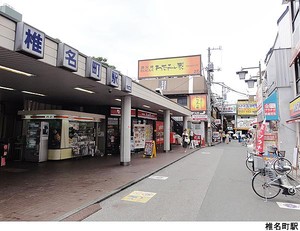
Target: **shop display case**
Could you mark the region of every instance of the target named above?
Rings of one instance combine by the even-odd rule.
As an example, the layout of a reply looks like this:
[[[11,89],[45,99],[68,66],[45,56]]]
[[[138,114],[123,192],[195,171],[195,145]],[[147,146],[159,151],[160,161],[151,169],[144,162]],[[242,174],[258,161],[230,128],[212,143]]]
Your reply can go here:
[[[69,136],[70,146],[72,149],[72,153],[74,157],[81,156],[92,155],[92,157],[95,153],[96,146],[95,137],[95,127],[94,123],[84,122],[70,121],[69,132]]]

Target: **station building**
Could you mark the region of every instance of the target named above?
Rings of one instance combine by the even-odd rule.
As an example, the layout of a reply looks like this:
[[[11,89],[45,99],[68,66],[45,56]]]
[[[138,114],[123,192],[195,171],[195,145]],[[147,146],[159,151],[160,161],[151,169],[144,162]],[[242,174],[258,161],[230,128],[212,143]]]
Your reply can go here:
[[[142,85],[105,64],[82,53],[70,44],[66,44],[47,35],[43,28],[37,28],[22,21],[22,15],[7,6],[2,6],[0,10],[0,138],[2,146],[9,143],[9,151],[1,154],[2,163],[16,160],[37,162],[51,160],[59,160],[71,158],[77,155],[95,155],[99,154],[108,155],[120,155],[120,165],[129,165],[131,160],[131,152],[135,149],[143,148],[146,140],[155,140],[157,135],[157,129],[159,125],[163,142],[163,150],[167,152],[170,148],[171,117],[181,117],[186,121],[192,114],[189,109]]]

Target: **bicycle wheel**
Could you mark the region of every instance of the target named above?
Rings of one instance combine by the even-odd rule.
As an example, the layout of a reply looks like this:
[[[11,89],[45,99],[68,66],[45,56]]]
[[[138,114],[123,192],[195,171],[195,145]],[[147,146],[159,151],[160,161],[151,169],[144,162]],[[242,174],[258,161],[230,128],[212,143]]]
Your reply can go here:
[[[270,182],[272,181],[268,175],[265,171],[261,172],[257,172],[253,177],[252,182],[252,188],[255,193],[260,197],[266,199],[270,199],[274,198],[280,193],[281,189],[278,187],[274,186],[269,183]]]
[[[289,174],[290,173],[292,169],[292,165],[290,161],[287,159],[283,157],[280,157],[276,159],[273,164],[273,167],[276,172],[277,173],[281,175],[285,174]]]
[[[253,156],[249,155],[251,156],[247,157],[246,161],[246,165],[247,169],[249,169],[253,174],[254,170],[254,160]]]
[[[289,182],[291,185],[296,187],[300,185],[300,182],[293,177],[289,175],[287,175]],[[295,194],[292,196],[298,199],[299,201],[300,199],[300,188],[295,188],[294,191]]]

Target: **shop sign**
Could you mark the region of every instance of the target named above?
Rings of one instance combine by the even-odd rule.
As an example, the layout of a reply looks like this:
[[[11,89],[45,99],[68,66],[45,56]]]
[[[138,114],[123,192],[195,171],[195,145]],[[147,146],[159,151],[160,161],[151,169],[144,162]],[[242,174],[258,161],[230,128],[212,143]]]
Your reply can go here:
[[[237,121],[237,129],[245,130],[249,130],[247,129],[251,128],[251,124],[252,124],[254,119],[250,119],[246,118],[248,119],[242,118],[238,118]]]
[[[156,144],[158,145],[163,144],[164,140],[164,122],[162,121],[156,121]]]
[[[112,68],[107,68],[107,82],[106,84],[113,87],[119,87],[119,77],[120,79],[119,73],[115,70],[110,69]]]
[[[58,67],[62,67],[71,71],[76,72],[78,69],[78,54],[79,52],[75,49],[69,46],[64,43],[59,43],[58,46],[57,65]]]
[[[250,101],[247,100],[243,101],[238,101],[237,104],[237,114],[241,116],[247,115],[251,115],[256,116],[257,112],[257,103],[254,101]]]
[[[278,105],[277,96],[277,92],[273,92],[264,102],[264,113],[267,121],[274,120],[279,120],[278,111]]]
[[[208,116],[205,114],[192,114],[192,120],[195,121],[208,121]]]
[[[275,133],[265,133],[264,136],[264,140],[269,141],[276,141],[277,139],[277,134]]]
[[[93,79],[97,81],[100,81],[101,79],[101,71],[102,65],[101,63],[94,60],[90,57],[87,58],[86,67],[86,71],[85,76],[89,78]]]
[[[157,113],[147,112],[149,111],[138,110],[138,117],[140,118],[152,120],[157,120]]]
[[[220,109],[222,114],[235,114],[236,112],[236,105],[234,104],[226,104],[222,107],[219,107],[222,109]]]
[[[117,107],[111,107],[110,111],[110,115],[113,116],[121,116],[121,112],[122,112],[121,108]],[[136,115],[136,109],[131,109],[131,117],[135,117]]]
[[[35,28],[28,25],[23,22],[18,22],[17,25],[15,43],[15,51],[19,51],[24,52],[39,59],[45,58],[44,57],[45,38],[45,34],[39,30],[35,29]]]
[[[201,75],[201,55],[195,55],[193,56],[188,56],[168,58],[153,59],[145,60],[138,60],[138,79],[150,78],[163,77],[176,76]]]
[[[258,153],[262,153],[264,150],[264,144],[265,138],[264,136],[266,128],[266,125],[265,120],[262,124],[260,129],[258,135],[256,142],[256,151],[257,149]]]
[[[205,111],[207,108],[207,95],[190,95],[190,110],[193,111]]]
[[[298,97],[289,103],[291,104],[289,105],[290,109],[290,117],[295,117],[300,116],[300,97]]]
[[[121,82],[122,86],[121,84],[121,90],[125,92],[132,92],[132,80],[131,78],[127,76],[123,76],[122,79],[122,84]]]

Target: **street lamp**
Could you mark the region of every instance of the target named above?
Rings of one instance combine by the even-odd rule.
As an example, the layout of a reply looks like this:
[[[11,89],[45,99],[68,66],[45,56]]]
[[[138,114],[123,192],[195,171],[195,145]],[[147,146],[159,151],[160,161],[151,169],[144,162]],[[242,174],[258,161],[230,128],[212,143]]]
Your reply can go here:
[[[254,83],[258,81],[256,80],[259,79],[259,84],[261,84],[262,83],[261,64],[259,61],[259,66],[257,67],[253,67],[241,68],[241,71],[236,72],[237,75],[239,75],[240,80],[245,80],[245,81],[248,85],[248,88],[252,88],[254,87]],[[257,76],[252,76],[248,79],[246,80],[246,73],[247,75],[248,71],[244,71],[249,69],[259,69],[259,75]]]

